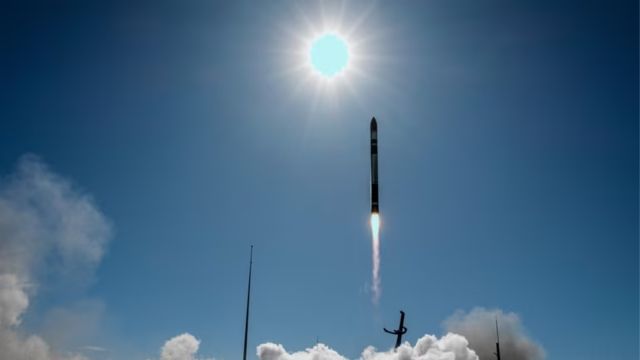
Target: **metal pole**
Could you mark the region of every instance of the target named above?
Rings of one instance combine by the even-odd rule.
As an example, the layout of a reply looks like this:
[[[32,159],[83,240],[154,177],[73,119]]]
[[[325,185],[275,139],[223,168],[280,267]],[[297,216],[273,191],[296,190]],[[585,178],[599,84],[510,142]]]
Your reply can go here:
[[[495,320],[496,326],[496,334],[497,338],[496,345],[496,353],[495,353],[497,360],[501,360],[501,356],[499,342],[499,335],[498,324],[497,315]]]
[[[249,319],[250,301],[251,285],[252,263],[252,259],[253,245],[251,245],[250,256],[250,262],[249,273],[248,286],[246,306],[245,324],[244,335],[244,343],[243,356],[243,360],[246,360],[247,349],[248,333]]]

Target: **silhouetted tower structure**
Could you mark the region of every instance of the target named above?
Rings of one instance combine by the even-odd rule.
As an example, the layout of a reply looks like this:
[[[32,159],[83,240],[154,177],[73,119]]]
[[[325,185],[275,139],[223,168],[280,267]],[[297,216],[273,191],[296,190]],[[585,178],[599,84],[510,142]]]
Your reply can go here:
[[[401,316],[400,317],[400,321],[398,329],[396,330],[391,331],[385,328],[384,327],[384,331],[390,334],[396,335],[397,336],[396,341],[395,348],[397,348],[401,345],[402,341],[402,336],[407,332],[407,328],[404,326],[404,322],[405,314],[403,311],[400,311]]]
[[[496,352],[494,353],[496,356],[497,360],[501,360],[500,348],[499,343],[499,333],[497,315],[496,318],[495,322],[496,326],[496,334],[497,338],[496,345]]]
[[[245,324],[244,335],[244,343],[243,356],[243,360],[246,360],[247,350],[248,333],[249,321],[250,299],[251,289],[252,262],[252,257],[253,245],[251,245],[250,256],[249,276],[248,281],[248,286],[246,306]]]

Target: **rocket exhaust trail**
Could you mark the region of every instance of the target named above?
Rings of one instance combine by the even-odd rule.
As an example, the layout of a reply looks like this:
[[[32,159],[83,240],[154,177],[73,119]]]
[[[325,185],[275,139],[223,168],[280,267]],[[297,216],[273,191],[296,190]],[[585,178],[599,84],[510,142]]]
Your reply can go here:
[[[379,249],[380,245],[379,236],[379,228],[380,224],[379,219],[379,214],[372,212],[370,221],[371,225],[372,235],[372,280],[373,302],[377,304],[381,294],[381,285],[379,273],[380,267],[380,254]]]
[[[372,280],[373,302],[377,303],[381,294],[381,285],[379,273],[380,267],[380,242],[379,233],[380,225],[379,208],[378,185],[378,162],[377,139],[377,123],[375,117],[371,119],[370,128],[370,144],[371,166],[371,215],[370,222],[372,234]]]

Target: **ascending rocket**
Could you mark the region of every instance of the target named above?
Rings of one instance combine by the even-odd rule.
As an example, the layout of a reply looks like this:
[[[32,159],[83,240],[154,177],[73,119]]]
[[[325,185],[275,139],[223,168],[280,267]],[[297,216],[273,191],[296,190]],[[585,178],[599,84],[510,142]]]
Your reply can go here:
[[[371,212],[376,215],[379,211],[378,192],[378,162],[377,139],[377,123],[375,117],[373,117],[370,123],[370,130],[371,164]]]

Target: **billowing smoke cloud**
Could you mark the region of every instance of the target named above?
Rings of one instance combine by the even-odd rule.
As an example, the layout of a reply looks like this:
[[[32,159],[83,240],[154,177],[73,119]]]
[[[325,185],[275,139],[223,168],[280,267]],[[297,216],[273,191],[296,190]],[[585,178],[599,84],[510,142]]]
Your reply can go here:
[[[367,347],[362,353],[361,360],[480,360],[475,352],[469,348],[467,340],[463,337],[456,334],[450,333],[440,338],[430,335],[425,335],[417,341],[415,346],[411,346],[410,342],[406,342],[396,349],[380,352],[371,346]],[[345,357],[323,344],[318,344],[311,348],[301,351],[289,354],[282,345],[271,343],[266,343],[258,346],[257,350],[257,354],[260,360],[347,360]]]
[[[496,317],[499,323],[500,341],[500,351],[503,359],[516,360],[541,360],[545,358],[545,353],[542,347],[529,338],[524,331],[519,316],[514,313],[505,313],[500,310],[488,310],[481,308],[476,308],[468,313],[458,311],[444,322],[445,327],[448,331],[460,334],[467,338],[471,347],[475,350],[481,359],[494,359],[496,337],[495,328]]]
[[[369,346],[361,353],[360,360],[490,360],[495,359],[495,320],[497,316],[500,327],[500,346],[502,358],[512,360],[541,360],[545,359],[544,349],[525,335],[520,319],[516,313],[505,313],[500,310],[488,310],[481,308],[477,308],[467,313],[459,311],[443,322],[448,333],[440,338],[430,335],[426,335],[419,339],[414,346],[406,342],[396,349],[385,351],[378,351],[373,347]],[[257,354],[260,360],[348,360],[344,357],[324,344],[318,344],[311,348],[299,352],[289,353],[282,345],[271,343],[265,343],[257,346]]]
[[[425,335],[417,341],[414,348],[407,341],[396,349],[391,350],[384,352],[376,352],[373,347],[369,347],[362,353],[362,360],[478,360],[478,357],[474,351],[469,348],[467,340],[461,336],[453,333],[449,333],[439,339],[432,335]]]
[[[161,353],[161,360],[193,360],[196,353],[197,353],[200,343],[200,341],[190,334],[184,333],[173,338],[167,341],[162,348]]]
[[[16,172],[0,180],[0,353],[4,358],[14,360],[36,360],[85,359],[80,355],[55,353],[43,339],[36,335],[24,335],[20,328],[21,317],[28,308],[30,298],[36,294],[39,277],[45,267],[47,279],[59,278],[90,279],[96,266],[102,258],[106,244],[110,236],[110,225],[89,196],[75,189],[68,180],[50,171],[44,163],[34,156],[28,155],[20,158]]]
[[[185,333],[174,337],[165,342],[164,346],[162,347],[160,360],[213,360],[213,358],[206,358],[197,357],[200,341],[192,335],[188,333]]]
[[[19,325],[20,321],[20,316],[28,306],[29,302],[27,294],[23,291],[22,287],[17,278],[14,274],[0,274],[0,327],[3,328]]]
[[[289,354],[281,344],[265,343],[257,346],[257,354],[260,360],[305,360],[309,359],[320,360],[348,360],[330,348],[323,344],[317,344],[312,348],[291,354]]]

